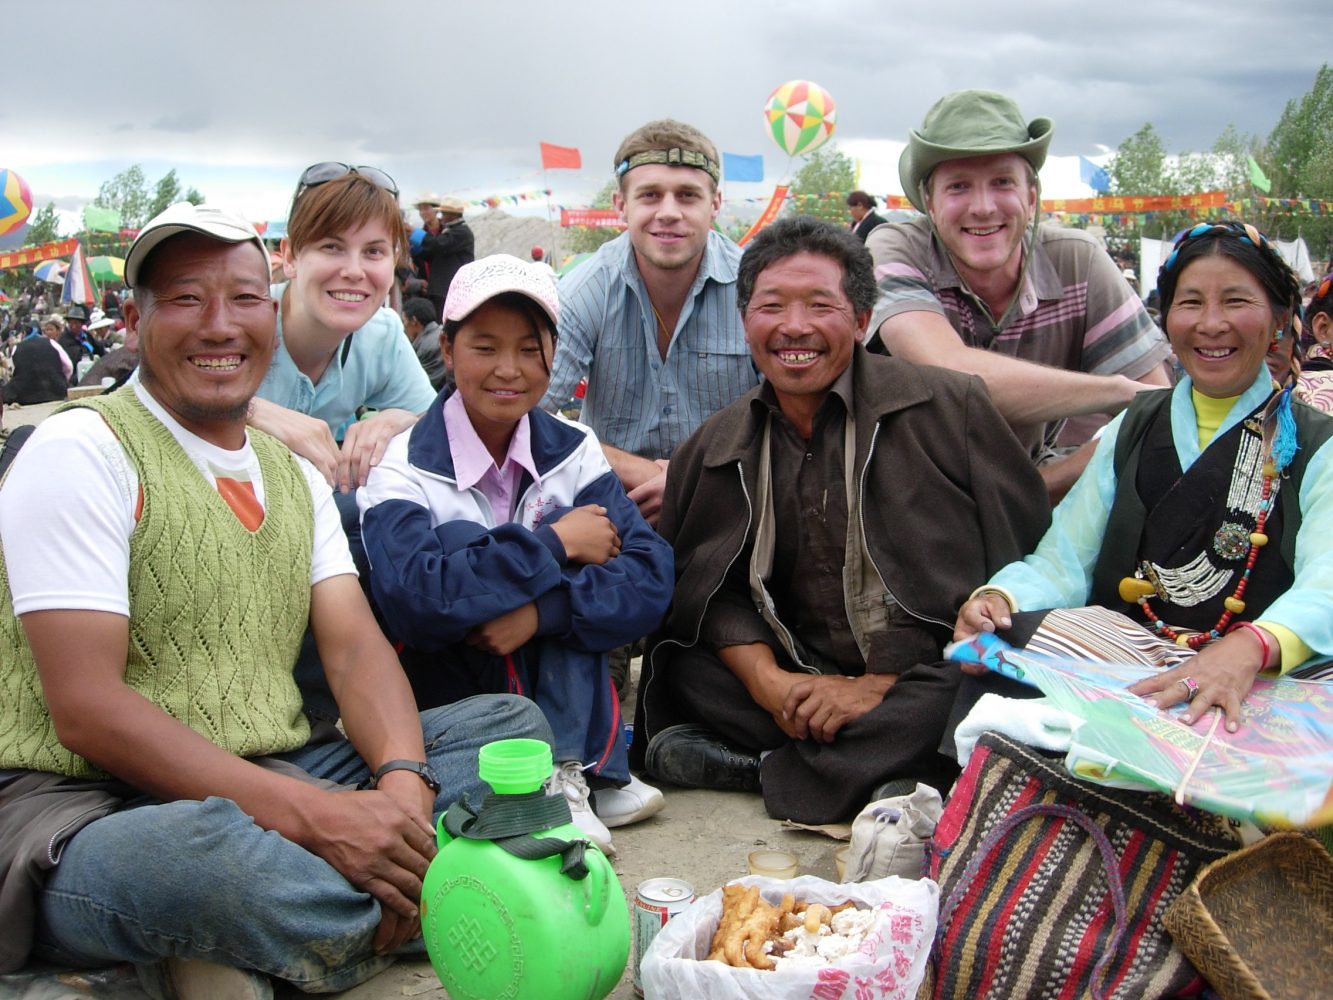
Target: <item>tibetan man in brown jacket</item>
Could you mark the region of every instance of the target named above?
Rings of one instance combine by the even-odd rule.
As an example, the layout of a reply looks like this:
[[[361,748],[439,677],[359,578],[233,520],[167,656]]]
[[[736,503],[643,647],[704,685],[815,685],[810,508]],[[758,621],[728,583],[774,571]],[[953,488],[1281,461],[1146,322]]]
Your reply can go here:
[[[861,346],[876,295],[871,256],[854,236],[825,222],[795,217],[770,226],[748,247],[741,263],[737,292],[749,347],[766,383],[715,415],[672,455],[660,529],[675,548],[677,581],[672,610],[645,658],[636,717],[635,763],[659,779],[691,787],[761,790],[770,815],[811,823],[845,820],[886,786],[910,789],[918,779],[946,791],[957,767],[938,751],[959,678],[958,667],[940,660],[959,605],[995,570],[1031,550],[1050,519],[1041,478],[976,377],[867,354]]]

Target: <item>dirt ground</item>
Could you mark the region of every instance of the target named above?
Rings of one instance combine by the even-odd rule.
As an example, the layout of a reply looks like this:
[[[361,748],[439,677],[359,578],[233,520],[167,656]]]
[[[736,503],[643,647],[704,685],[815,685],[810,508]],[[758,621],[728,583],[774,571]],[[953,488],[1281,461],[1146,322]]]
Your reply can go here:
[[[678,877],[690,882],[699,896],[705,894],[746,873],[746,855],[757,847],[776,847],[793,852],[800,858],[799,872],[835,880],[832,852],[840,843],[821,834],[787,828],[766,815],[758,795],[680,789],[664,786],[665,810],[647,821],[612,831],[619,857],[612,863],[630,903],[640,882],[652,877]],[[344,1000],[397,1000],[404,997],[438,1000],[448,997],[426,961],[401,962],[367,983],[339,995]],[[92,989],[51,976],[37,982],[0,977],[0,1000],[55,1000],[105,996],[125,1000],[146,996],[127,986],[122,976],[113,990]],[[38,422],[59,404],[44,404],[16,409],[5,407],[4,427]],[[634,996],[629,968],[610,997],[614,1000],[628,1000]],[[292,989],[278,990],[278,996],[290,1000],[304,995]]]

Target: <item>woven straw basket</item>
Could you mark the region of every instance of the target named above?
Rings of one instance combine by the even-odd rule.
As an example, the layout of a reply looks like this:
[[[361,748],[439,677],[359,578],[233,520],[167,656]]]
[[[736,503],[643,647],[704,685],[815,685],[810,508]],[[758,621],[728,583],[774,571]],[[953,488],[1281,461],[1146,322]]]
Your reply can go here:
[[[1224,1000],[1293,1000],[1333,996],[1333,857],[1316,841],[1300,833],[1279,833],[1207,865],[1166,913],[1163,920],[1174,941]]]

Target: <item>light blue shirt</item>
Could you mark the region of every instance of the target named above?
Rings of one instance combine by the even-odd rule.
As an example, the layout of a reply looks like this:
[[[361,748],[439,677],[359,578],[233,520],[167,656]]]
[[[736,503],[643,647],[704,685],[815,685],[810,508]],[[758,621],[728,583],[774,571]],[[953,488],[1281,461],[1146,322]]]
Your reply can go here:
[[[604,443],[652,459],[669,458],[675,448],[709,417],[759,384],[759,377],[746,344],[736,297],[736,280],[741,251],[734,241],[710,231],[700,266],[663,360],[658,349],[658,324],[627,233],[611,241],[559,283],[559,333],[549,389],[541,405],[552,412],[567,403],[581,377],[589,377],[581,418]]]
[[[364,326],[354,332],[345,365],[342,359],[342,343],[316,385],[298,368],[286,349],[283,336],[281,310],[277,320],[277,344],[273,360],[257,393],[260,398],[327,422],[335,439],[341,441],[347,427],[356,420],[356,410],[362,406],[378,410],[396,408],[419,414],[428,408],[436,395],[406,335],[400,317],[390,308],[380,308]],[[271,287],[272,298],[280,302],[288,284],[280,283]]]
[[[1006,588],[1015,598],[1020,610],[1081,607],[1087,603],[1091,592],[1092,574],[1102,543],[1116,489],[1114,458],[1116,440],[1124,415],[1109,423],[1088,466],[1053,514],[1052,523],[1033,554],[1000,570],[989,583]],[[1333,533],[1327,529],[1333,522],[1333,474],[1330,441],[1309,458],[1298,497],[1302,517],[1295,547],[1295,578],[1291,587],[1258,617],[1286,627],[1319,654],[1333,654]],[[1182,470],[1188,470],[1200,456],[1197,420],[1191,396],[1192,382],[1187,376],[1174,388],[1171,403],[1172,435]],[[1273,389],[1266,366],[1252,385],[1235,402],[1211,440],[1216,441],[1262,403]]]

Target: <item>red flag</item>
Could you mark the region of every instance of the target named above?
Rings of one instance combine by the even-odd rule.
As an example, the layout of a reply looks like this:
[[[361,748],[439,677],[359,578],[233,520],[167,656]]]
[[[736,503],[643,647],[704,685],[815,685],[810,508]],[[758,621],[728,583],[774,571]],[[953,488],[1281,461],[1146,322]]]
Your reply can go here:
[[[579,150],[573,147],[564,147],[541,142],[540,146],[543,169],[554,169],[558,168],[581,169],[581,156]]]

